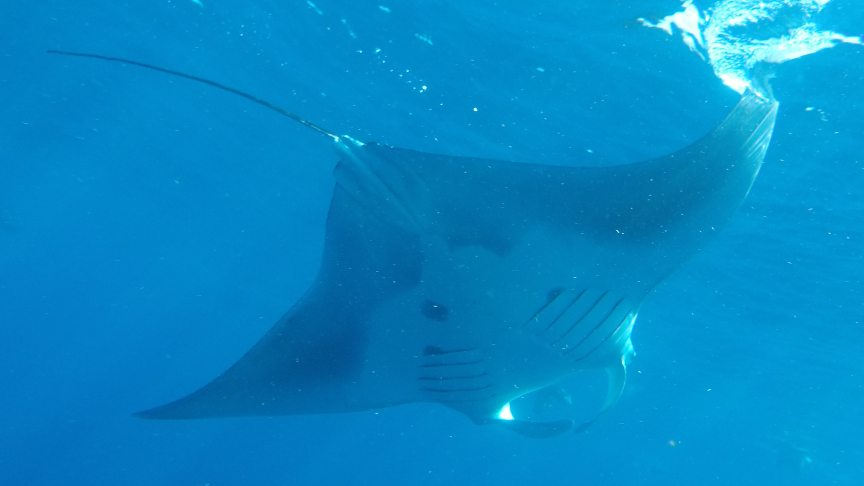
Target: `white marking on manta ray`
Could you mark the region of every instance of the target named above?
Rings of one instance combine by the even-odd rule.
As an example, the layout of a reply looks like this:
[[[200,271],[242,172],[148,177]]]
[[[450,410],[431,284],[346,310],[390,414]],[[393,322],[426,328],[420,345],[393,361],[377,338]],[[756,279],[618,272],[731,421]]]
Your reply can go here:
[[[614,406],[624,388],[627,366],[634,352],[630,336],[642,301],[655,286],[717,233],[745,198],[761,166],[773,131],[778,103],[748,91],[726,119],[705,137],[673,154],[641,163],[609,167],[568,167],[438,155],[362,142],[335,134],[263,100],[205,79],[137,62],[89,54],[49,52],[123,62],[195,80],[243,96],[332,138],[340,159],[334,171],[335,187],[327,222],[321,268],[309,290],[242,359],[203,388],[172,403],[136,414],[151,419],[185,419],[362,411],[413,402],[436,402],[461,412],[478,424],[496,424],[530,437],[549,437],[575,429],[573,420],[534,422],[514,417],[508,405],[515,399],[549,387],[583,369],[606,370],[608,391],[598,417]],[[575,428],[583,431],[593,420]]]

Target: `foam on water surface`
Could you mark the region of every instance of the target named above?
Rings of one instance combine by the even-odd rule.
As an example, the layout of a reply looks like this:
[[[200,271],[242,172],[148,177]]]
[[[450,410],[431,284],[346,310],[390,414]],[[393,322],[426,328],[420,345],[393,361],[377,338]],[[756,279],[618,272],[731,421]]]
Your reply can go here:
[[[711,64],[716,75],[728,86],[741,94],[748,88],[760,91],[759,82],[754,82],[752,72],[756,65],[762,62],[780,63],[833,47],[840,43],[861,44],[861,37],[847,36],[833,31],[820,29],[814,21],[814,16],[819,13],[830,0],[721,0],[706,10],[700,10],[691,0],[687,0],[682,4],[683,10],[654,22],[644,19],[638,19],[646,26],[662,29],[671,35],[678,31],[687,46]]]

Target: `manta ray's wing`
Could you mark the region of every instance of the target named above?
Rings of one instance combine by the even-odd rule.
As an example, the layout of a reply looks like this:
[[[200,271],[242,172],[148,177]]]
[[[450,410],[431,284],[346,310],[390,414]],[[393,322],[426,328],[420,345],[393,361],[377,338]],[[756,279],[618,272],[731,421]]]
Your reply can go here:
[[[414,401],[441,401],[481,423],[498,420],[513,398],[549,385],[581,368],[612,368],[611,391],[603,410],[610,408],[624,383],[623,369],[631,352],[630,333],[639,305],[652,288],[686,258],[694,253],[726,222],[748,192],[762,162],[774,126],[777,104],[748,93],[724,122],[704,138],[674,154],[638,164],[599,168],[558,167],[436,155],[372,144],[360,146],[337,144],[343,155],[335,171],[337,182],[327,222],[325,248],[320,273],[306,295],[234,366],[205,387],[180,400],[139,414],[147,418],[169,419],[335,412],[367,409]],[[569,420],[535,426],[515,420],[507,427],[527,435],[548,436],[570,428]]]
[[[325,245],[319,274],[309,290],[246,355],[222,375],[200,390],[176,402],[137,414],[145,418],[176,419],[255,415],[274,415],[347,411],[359,408],[353,402],[351,388],[355,386],[366,356],[370,317],[381,302],[417,284],[421,270],[421,253],[417,247],[418,237],[385,221],[370,216],[348,196],[343,188],[336,185],[326,225]]]

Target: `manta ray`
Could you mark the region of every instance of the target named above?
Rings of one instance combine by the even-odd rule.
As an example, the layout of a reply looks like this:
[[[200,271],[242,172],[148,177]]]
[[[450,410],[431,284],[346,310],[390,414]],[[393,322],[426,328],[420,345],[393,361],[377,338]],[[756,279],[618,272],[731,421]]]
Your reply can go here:
[[[133,61],[96,55],[53,51],[57,53],[123,62],[180,76],[235,93],[290,117],[333,139],[338,156],[320,269],[310,288],[244,357],[207,385],[176,401],[136,414],[150,420],[333,413],[369,410],[413,402],[435,402],[460,412],[478,424],[497,424],[530,437],[547,437],[587,427],[569,419],[541,422],[514,417],[509,404],[518,397],[550,387],[584,369],[606,370],[608,391],[598,417],[610,409],[623,392],[627,365],[635,352],[630,337],[643,300],[668,275],[707,243],[727,222],[749,192],[769,146],[779,104],[769,94],[748,90],[724,121],[703,138],[672,154],[640,163],[601,167],[575,167],[431,154],[341,137],[263,100],[209,80]]]

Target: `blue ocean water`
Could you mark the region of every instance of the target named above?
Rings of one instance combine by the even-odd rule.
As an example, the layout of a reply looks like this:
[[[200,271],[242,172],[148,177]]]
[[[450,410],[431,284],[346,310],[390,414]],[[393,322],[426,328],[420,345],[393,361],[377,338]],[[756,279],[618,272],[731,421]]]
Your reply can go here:
[[[864,176],[864,47],[844,45],[778,66],[773,90],[781,106],[772,145],[750,196],[721,236],[660,286],[642,307],[633,336],[637,352],[623,397],[616,407],[585,433],[544,440],[530,440],[495,427],[481,427],[439,405],[417,404],[355,414],[168,422],[136,420],[130,413],[178,398],[210,381],[249,349],[305,290],[317,270],[336,157],[329,141],[295,123],[241,99],[208,87],[127,66],[44,54],[46,49],[65,49],[125,57],[207,77],[267,99],[340,134],[428,152],[561,164],[631,163],[672,152],[698,139],[722,120],[739,98],[676,39],[638,24],[637,17],[668,15],[681,5],[675,1],[616,2],[399,0],[393,3],[295,0],[231,2],[176,0],[147,3],[46,1],[8,5],[0,20],[0,484],[646,484],[861,484],[864,479],[861,406],[864,401],[864,282],[864,200],[860,197]],[[861,35],[864,10],[855,0],[833,0],[819,18],[828,29]]]

